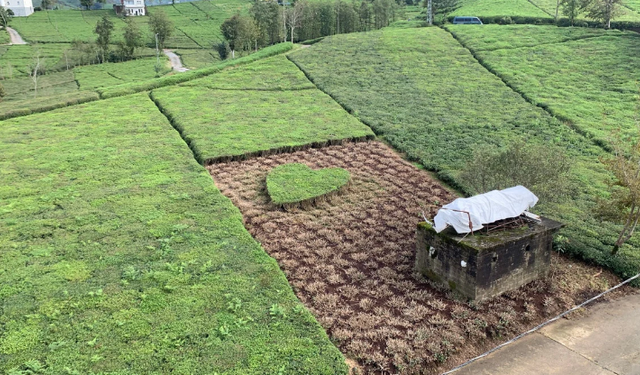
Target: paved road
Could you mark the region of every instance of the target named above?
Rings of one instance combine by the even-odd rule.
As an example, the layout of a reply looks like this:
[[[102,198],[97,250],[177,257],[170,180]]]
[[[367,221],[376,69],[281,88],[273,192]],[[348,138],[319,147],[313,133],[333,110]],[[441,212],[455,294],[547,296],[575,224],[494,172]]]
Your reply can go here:
[[[536,333],[531,334],[454,373],[456,375],[569,375],[573,374],[586,375],[640,375],[640,293],[590,307],[588,316],[574,320],[561,320],[551,324]]]
[[[11,42],[11,44],[27,44],[22,38],[17,31],[9,27],[6,28],[10,36]]]
[[[181,61],[180,56],[179,56],[170,50],[168,49],[163,49],[163,53],[167,56],[169,57],[171,65],[173,69],[174,70],[178,72],[184,72],[190,70],[183,66]]]

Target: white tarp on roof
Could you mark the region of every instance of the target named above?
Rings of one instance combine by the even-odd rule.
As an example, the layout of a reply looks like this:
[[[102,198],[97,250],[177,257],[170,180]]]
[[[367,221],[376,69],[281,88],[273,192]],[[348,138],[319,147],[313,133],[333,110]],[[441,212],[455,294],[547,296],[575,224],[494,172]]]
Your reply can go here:
[[[492,223],[499,220],[516,217],[520,215],[525,211],[533,207],[538,202],[538,198],[530,191],[524,187],[519,185],[514,187],[508,188],[500,191],[496,190],[483,194],[474,196],[469,198],[459,198],[441,208],[438,212],[434,219],[434,228],[437,232],[441,232],[449,225],[453,227],[457,233],[467,233],[483,228],[484,224]],[[472,225],[470,229],[470,220]]]

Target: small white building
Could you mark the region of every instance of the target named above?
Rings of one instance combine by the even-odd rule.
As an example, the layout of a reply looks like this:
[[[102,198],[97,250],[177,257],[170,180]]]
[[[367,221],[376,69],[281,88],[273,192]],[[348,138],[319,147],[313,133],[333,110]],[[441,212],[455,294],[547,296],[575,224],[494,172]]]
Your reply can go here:
[[[121,5],[117,6],[113,6],[117,13],[126,16],[142,16],[146,15],[146,9],[144,0],[121,0]]]
[[[14,16],[21,17],[25,17],[31,15],[34,11],[32,0],[0,0],[0,5],[4,8],[13,12]]]

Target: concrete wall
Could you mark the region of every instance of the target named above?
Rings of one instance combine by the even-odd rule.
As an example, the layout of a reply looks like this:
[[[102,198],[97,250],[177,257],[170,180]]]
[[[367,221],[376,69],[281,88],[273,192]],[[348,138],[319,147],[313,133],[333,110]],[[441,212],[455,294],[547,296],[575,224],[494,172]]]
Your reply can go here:
[[[546,275],[549,271],[553,234],[562,224],[545,219],[542,224],[526,226],[508,231],[462,237],[455,234],[438,233],[426,223],[418,224],[416,239],[416,269],[426,276],[443,284],[469,298],[476,300],[486,299],[514,289]]]

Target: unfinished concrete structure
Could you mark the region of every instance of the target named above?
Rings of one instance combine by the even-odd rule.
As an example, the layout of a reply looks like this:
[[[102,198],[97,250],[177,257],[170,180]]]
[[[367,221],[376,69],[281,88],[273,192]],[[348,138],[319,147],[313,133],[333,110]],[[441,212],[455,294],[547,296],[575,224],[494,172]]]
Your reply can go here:
[[[417,242],[416,269],[426,276],[473,300],[483,300],[517,288],[547,274],[549,270],[552,247],[552,235],[562,227],[561,223],[542,218],[540,222],[528,221],[519,227],[509,229],[462,235],[449,228],[439,233],[430,225],[424,222],[419,224],[417,230]]]

